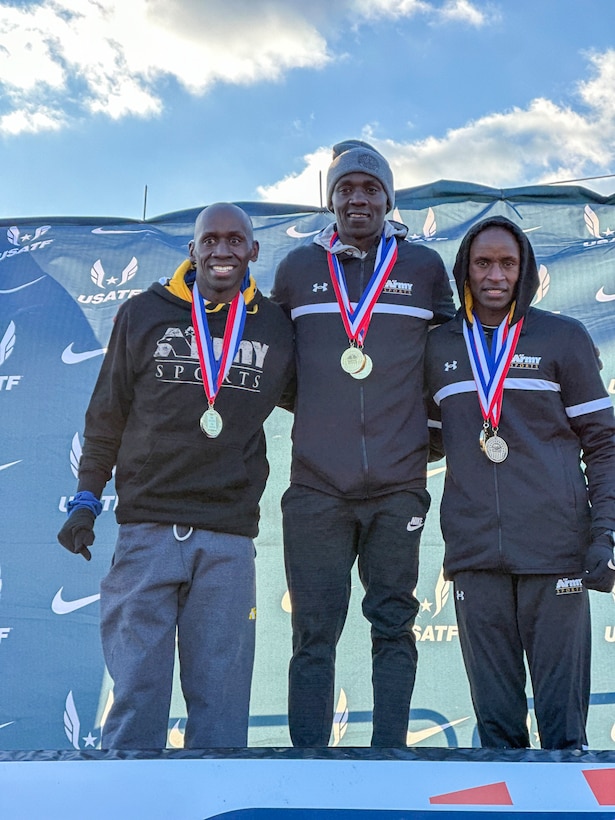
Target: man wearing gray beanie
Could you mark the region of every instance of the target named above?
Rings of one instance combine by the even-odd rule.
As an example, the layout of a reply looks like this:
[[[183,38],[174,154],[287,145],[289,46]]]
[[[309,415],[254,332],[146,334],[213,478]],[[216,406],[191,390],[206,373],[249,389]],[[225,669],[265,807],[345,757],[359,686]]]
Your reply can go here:
[[[426,487],[428,431],[423,396],[423,357],[428,328],[454,316],[452,294],[442,260],[432,248],[406,241],[407,226],[384,218],[394,205],[393,175],[386,159],[369,144],[355,139],[335,144],[327,178],[327,204],[336,220],[309,241],[290,252],[278,267],[271,296],[294,320],[298,372],[290,485],[282,500],[286,573],[292,607],[293,653],[289,670],[289,730],[294,746],[327,746],[334,717],[335,655],[349,605],[352,568],[356,559],[364,592],[362,611],[371,625],[373,699],[372,747],[405,747],[417,657],[413,629],[418,603],[413,593],[417,583],[419,539],[430,502]]]

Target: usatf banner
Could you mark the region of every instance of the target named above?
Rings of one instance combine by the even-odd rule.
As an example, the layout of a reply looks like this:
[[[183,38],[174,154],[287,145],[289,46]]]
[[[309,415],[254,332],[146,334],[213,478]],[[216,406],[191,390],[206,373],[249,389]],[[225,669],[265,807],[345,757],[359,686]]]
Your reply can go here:
[[[98,632],[99,583],[110,564],[117,530],[114,514],[117,499],[113,482],[106,485],[90,564],[64,550],[55,540],[76,485],[86,408],[119,306],[160,278],[169,277],[186,255],[198,209],[169,214],[146,221],[82,218],[7,219],[0,224],[0,398],[3,432],[0,442],[0,693],[0,750],[71,749],[85,751],[99,748],[101,731],[112,697],[112,686],[104,668]],[[393,217],[409,226],[409,242],[430,245],[440,253],[450,274],[460,240],[474,222],[498,213],[513,219],[526,232],[534,248],[540,269],[540,287],[534,303],[543,310],[568,314],[584,322],[601,354],[604,382],[611,396],[615,396],[615,201],[579,187],[540,187],[498,190],[465,183],[443,182],[398,192]],[[472,708],[460,652],[451,588],[441,574],[443,548],[437,514],[445,467],[443,461],[430,466],[429,487],[433,502],[421,544],[421,567],[417,591],[420,609],[415,628],[420,660],[408,731],[409,746],[469,747],[478,745]],[[290,606],[284,577],[279,499],[289,479],[291,415],[277,410],[266,424],[271,475],[262,504],[261,532],[257,540],[257,649],[250,722],[250,746],[281,747],[290,745],[286,719],[287,669],[291,651]],[[336,687],[337,706],[332,745],[369,746],[372,702],[369,626],[360,613],[361,584],[354,575],[351,610],[338,652]],[[615,595],[592,593],[593,645],[592,690],[588,729],[591,749],[615,749]],[[298,243],[311,242],[313,235],[333,219],[327,211],[283,205],[238,203],[251,215],[261,250],[259,260],[251,269],[261,289],[268,294],[277,262]],[[182,748],[185,708],[176,677],[169,727],[169,747]],[[531,739],[538,746],[536,720],[530,709]]]

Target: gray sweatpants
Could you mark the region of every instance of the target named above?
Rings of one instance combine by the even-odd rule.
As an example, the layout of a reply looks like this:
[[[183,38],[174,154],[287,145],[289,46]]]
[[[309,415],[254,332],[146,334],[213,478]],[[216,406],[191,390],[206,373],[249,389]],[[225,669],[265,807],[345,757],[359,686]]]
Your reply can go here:
[[[176,633],[180,660],[180,678],[187,709],[185,748],[242,747],[247,745],[250,689],[254,658],[256,604],[254,546],[248,537],[160,524],[121,524],[111,569],[101,583],[101,636],[105,661],[114,683],[114,702],[103,729],[102,747],[106,749],[157,749],[166,747],[172,689]]]

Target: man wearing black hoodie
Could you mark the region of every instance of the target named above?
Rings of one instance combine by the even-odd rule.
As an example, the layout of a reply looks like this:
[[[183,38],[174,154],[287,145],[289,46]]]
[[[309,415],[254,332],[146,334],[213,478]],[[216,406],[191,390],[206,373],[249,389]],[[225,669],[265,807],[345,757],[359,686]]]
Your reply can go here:
[[[335,655],[349,606],[352,568],[356,560],[364,592],[362,611],[371,626],[373,692],[374,696],[372,746],[405,746],[417,658],[413,626],[418,607],[414,592],[417,583],[419,542],[429,503],[426,482],[428,435],[423,393],[423,356],[429,326],[446,320],[454,314],[452,294],[441,257],[429,246],[406,242],[407,226],[384,218],[394,205],[393,173],[386,159],[369,144],[350,139],[335,146],[327,177],[327,203],[336,220],[306,244],[290,252],[278,267],[272,296],[294,320],[297,360],[297,396],[294,421],[291,485],[283,497],[285,564],[292,607],[293,653],[289,670],[289,729],[294,746],[327,746],[334,717]]]
[[[258,531],[259,503],[268,472],[263,424],[293,379],[294,363],[291,324],[281,309],[262,296],[248,270],[259,250],[248,214],[234,205],[218,202],[198,214],[189,257],[165,284],[157,283],[121,306],[87,412],[77,494],[68,506],[69,517],[58,535],[61,545],[89,560],[95,516],[101,511],[100,495],[114,468],[119,503],[115,514],[120,525],[112,566],[101,585],[101,635],[105,660],[114,684],[114,701],[103,730],[102,748],[150,749],[166,747],[176,639],[180,658],[180,677],[187,708],[185,748],[246,747],[256,618],[254,550],[253,540]]]
[[[578,320],[529,307],[539,283],[535,254],[521,228],[504,217],[491,217],[472,227],[462,241],[453,270],[462,306],[454,320],[430,333],[425,356],[433,450],[446,454],[447,467],[440,521],[445,542],[445,577],[453,580],[460,641],[483,747],[518,748],[529,747],[524,653],[530,670],[538,729],[543,749],[586,748],[586,725],[590,688],[590,620],[587,588],[609,592],[615,581],[613,534],[615,526],[615,425],[611,401],[601,380],[595,348],[585,328]]]

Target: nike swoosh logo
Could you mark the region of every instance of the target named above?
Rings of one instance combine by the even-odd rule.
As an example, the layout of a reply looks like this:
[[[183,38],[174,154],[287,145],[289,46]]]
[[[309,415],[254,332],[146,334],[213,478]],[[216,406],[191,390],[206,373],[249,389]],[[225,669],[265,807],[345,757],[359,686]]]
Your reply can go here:
[[[407,531],[411,532],[419,529],[423,526],[424,522],[422,522],[418,524],[414,524],[408,523],[407,527]]]
[[[292,226],[286,230],[287,236],[294,238],[302,238],[315,235],[319,233],[320,229],[310,232],[305,232],[307,233],[297,231],[295,226]]]
[[[615,564],[614,564],[612,559],[609,559],[608,563],[607,561],[607,567],[610,569],[615,571]]]
[[[69,365],[79,363],[98,356],[102,355],[106,352],[106,348],[102,348],[78,353],[73,351],[73,342],[66,347],[61,356],[62,362]]]
[[[100,599],[100,594],[96,594],[69,601],[64,600],[62,596],[63,590],[62,586],[55,595],[51,605],[51,609],[55,614],[62,615],[71,613],[92,603]]]
[[[452,727],[467,720],[469,718],[465,717],[454,721],[430,727],[416,732],[408,731],[407,736],[407,746],[413,746],[442,732],[444,732],[447,728]]]
[[[607,302],[615,300],[615,294],[606,294],[602,286],[596,294],[596,300],[600,302]]]
[[[92,234],[125,234],[148,233],[156,233],[158,232],[150,229],[122,230],[123,229],[113,229],[107,230],[103,228],[99,227],[91,230]]]
[[[427,474],[428,477],[431,477],[443,472],[446,470],[446,466],[430,469],[428,469]]]
[[[6,727],[14,724],[15,722],[16,721],[12,721],[2,724],[0,724],[0,729],[6,728]]]
[[[0,294],[8,294],[17,292],[31,285],[33,285],[43,280],[46,277],[42,276],[32,281],[11,289],[4,290],[0,290]]]
[[[16,461],[0,465],[0,471],[7,469],[21,462],[21,460],[17,460],[19,461]]]

